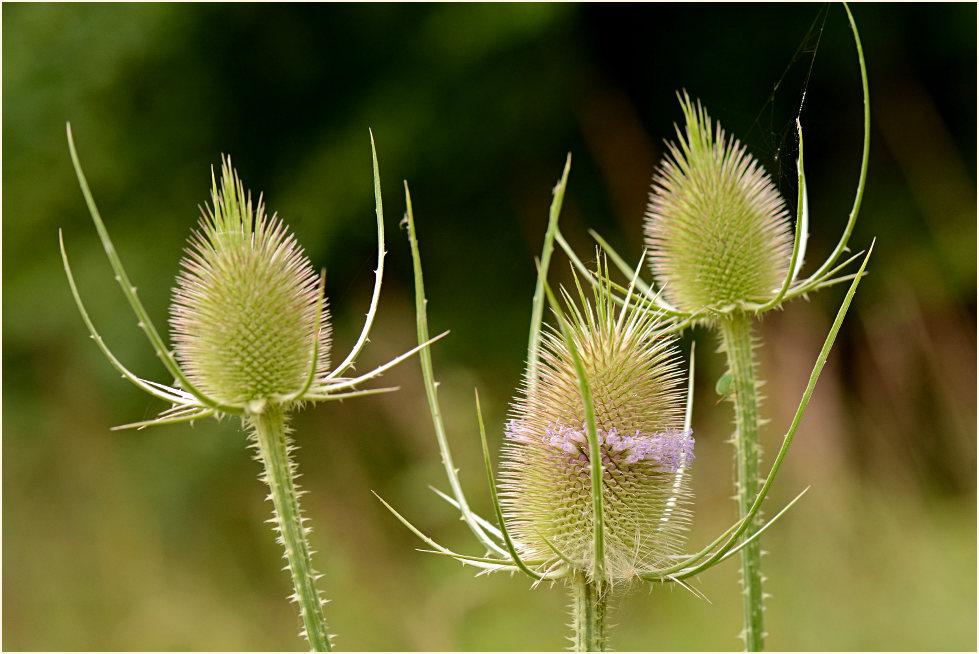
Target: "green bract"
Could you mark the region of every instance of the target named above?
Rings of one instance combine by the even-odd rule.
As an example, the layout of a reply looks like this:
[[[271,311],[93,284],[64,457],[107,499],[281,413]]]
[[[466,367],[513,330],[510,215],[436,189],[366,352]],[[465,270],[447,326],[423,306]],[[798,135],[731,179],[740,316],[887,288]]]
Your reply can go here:
[[[668,143],[669,156],[660,165],[654,178],[645,225],[646,241],[650,254],[650,267],[667,300],[680,310],[693,313],[708,308],[724,311],[766,302],[775,296],[787,273],[792,253],[792,233],[785,202],[764,170],[737,140],[728,137],[719,124],[712,130],[712,121],[698,101],[696,108],[684,92],[680,101],[686,121],[685,135],[677,127],[678,143]]]

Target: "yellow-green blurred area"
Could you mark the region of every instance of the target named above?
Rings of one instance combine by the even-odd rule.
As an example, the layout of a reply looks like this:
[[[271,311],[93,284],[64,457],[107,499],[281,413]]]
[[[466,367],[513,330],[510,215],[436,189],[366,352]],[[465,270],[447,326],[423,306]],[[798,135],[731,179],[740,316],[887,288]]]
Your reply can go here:
[[[686,88],[768,168],[794,211],[797,196],[795,118],[803,124],[810,207],[809,272],[834,248],[854,199],[862,135],[862,102],[855,49],[842,7],[817,5],[541,5],[3,4],[3,647],[14,650],[274,650],[303,648],[291,588],[267,520],[272,510],[236,419],[114,433],[109,427],[152,417],[165,407],[122,380],[97,351],[73,305],[57,248],[61,228],[83,298],[115,355],[143,377],[169,382],[118,289],[84,205],[68,156],[64,122],[70,121],[90,185],[124,262],[158,328],[163,329],[182,247],[209,195],[210,167],[228,152],[244,180],[293,229],[316,267],[326,267],[337,362],[354,343],[368,307],[376,255],[368,127],[376,136],[388,233],[386,274],[376,326],[357,370],[364,371],[411,347],[416,339],[402,180],[410,183],[425,270],[432,330],[452,332],[432,349],[449,437],[469,500],[485,516],[491,511],[479,450],[472,389],[479,388],[494,453],[522,373],[535,272],[553,186],[570,151],[574,157],[561,228],[586,261],[594,261],[593,227],[632,261],[638,261],[648,181],[681,114],[675,93]],[[871,171],[851,250],[877,243],[869,267],[766,508],[769,516],[807,486],[806,496],[764,535],[768,647],[777,650],[976,650],[976,8],[974,4],[854,5],[866,52],[872,98]],[[446,547],[482,555],[455,511],[427,488],[446,488],[417,361],[413,358],[377,383],[402,387],[397,393],[311,407],[294,418],[305,504],[336,647],[349,650],[555,650],[567,646],[566,591],[503,575],[483,577],[425,549],[370,493],[376,491]],[[620,650],[740,649],[741,610],[737,563],[733,559],[691,581],[709,602],[678,587],[640,587],[614,601],[610,646]],[[845,288],[834,286],[767,317],[759,327],[766,470],[791,419]],[[695,519],[688,546],[698,550],[737,517],[732,492],[731,410],[712,390],[724,367],[715,336],[700,329],[697,339]],[[568,283],[567,258],[557,253],[551,281]]]

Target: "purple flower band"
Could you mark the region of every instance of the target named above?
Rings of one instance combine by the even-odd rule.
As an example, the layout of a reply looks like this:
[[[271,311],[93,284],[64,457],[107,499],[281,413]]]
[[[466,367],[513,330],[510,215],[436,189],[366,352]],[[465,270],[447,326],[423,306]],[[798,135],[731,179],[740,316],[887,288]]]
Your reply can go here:
[[[602,429],[597,430],[599,445],[604,462],[614,461],[618,465],[629,465],[644,461],[652,462],[670,472],[675,472],[694,459],[693,449],[695,441],[690,430],[668,429],[650,434],[643,434],[638,430],[633,434],[622,434],[614,427],[607,431]],[[588,457],[587,437],[584,427],[577,429],[558,423],[549,424],[543,435],[536,433],[523,421],[511,420],[507,424],[505,433],[508,438],[527,443],[539,441],[576,457]]]

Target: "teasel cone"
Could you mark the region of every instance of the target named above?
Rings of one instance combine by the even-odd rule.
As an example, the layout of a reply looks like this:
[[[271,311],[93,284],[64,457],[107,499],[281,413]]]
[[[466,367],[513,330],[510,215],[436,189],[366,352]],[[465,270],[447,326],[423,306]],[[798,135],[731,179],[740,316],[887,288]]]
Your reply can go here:
[[[790,219],[784,200],[763,168],[739,141],[728,136],[719,124],[715,125],[699,102],[695,106],[684,92],[680,100],[686,123],[684,131],[677,127],[677,142],[667,143],[668,152],[654,175],[644,228],[651,270],[666,299],[676,308],[687,313],[740,311],[771,300],[777,293],[788,271],[793,243]]]
[[[173,295],[170,321],[177,360],[195,386],[220,403],[258,413],[267,405],[287,402],[307,385],[314,351],[317,358],[314,378],[323,378],[329,370],[330,334],[329,313],[321,296],[320,279],[291,233],[276,216],[267,217],[261,196],[255,205],[232,167],[230,157],[222,161],[221,186],[212,178],[212,206],[204,210],[199,230],[191,237]]]
[[[678,555],[691,518],[687,469],[694,458],[692,433],[683,429],[684,405],[677,351],[672,340],[662,335],[655,315],[632,304],[621,310],[614,304],[606,285],[598,284],[593,305],[582,297],[583,310],[578,310],[567,296],[571,338],[580,356],[592,396],[602,465],[601,493],[604,518],[604,557],[601,571],[595,571],[594,517],[585,412],[573,357],[560,331],[544,327],[537,368],[528,371],[521,394],[513,401],[503,451],[501,502],[509,529],[523,557],[568,564],[576,576],[613,585],[626,582]]]

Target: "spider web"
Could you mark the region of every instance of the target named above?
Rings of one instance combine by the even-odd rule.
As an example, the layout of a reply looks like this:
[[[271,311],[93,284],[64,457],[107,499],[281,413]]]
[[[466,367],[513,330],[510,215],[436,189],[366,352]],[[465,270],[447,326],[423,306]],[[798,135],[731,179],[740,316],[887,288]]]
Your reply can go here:
[[[806,103],[806,96],[813,73],[817,53],[821,43],[829,11],[829,5],[823,5],[813,20],[808,30],[752,122],[745,137],[758,143],[757,151],[767,153],[766,166],[794,215],[798,189],[796,160],[798,155],[798,144],[796,120],[800,120]],[[778,104],[787,97],[798,103],[794,112],[788,120],[776,118],[780,115]]]

